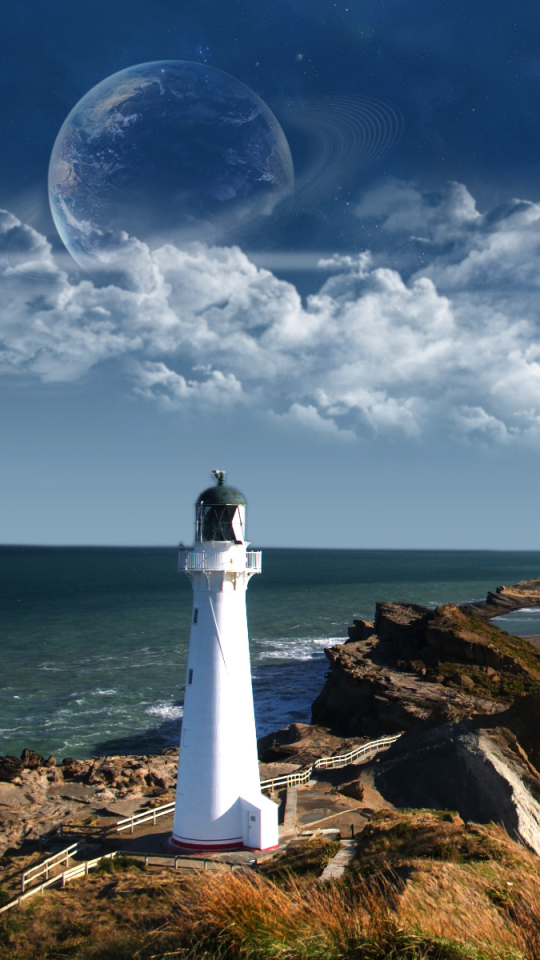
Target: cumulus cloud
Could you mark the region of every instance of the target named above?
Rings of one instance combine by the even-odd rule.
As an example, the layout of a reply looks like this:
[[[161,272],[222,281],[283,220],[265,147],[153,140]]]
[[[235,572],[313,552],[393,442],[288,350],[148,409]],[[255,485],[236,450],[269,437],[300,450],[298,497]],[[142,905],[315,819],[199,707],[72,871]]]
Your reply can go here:
[[[306,431],[327,440],[349,441],[358,436],[403,436],[415,439],[441,432],[464,441],[491,443],[540,442],[540,357],[538,296],[540,292],[540,205],[516,200],[502,209],[481,214],[464,185],[452,184],[438,193],[423,193],[416,185],[394,182],[371,191],[356,209],[359,216],[376,218],[387,245],[408,243],[426,251],[421,269],[389,269],[380,250],[321,261],[321,288],[304,303],[293,285],[254,265],[238,247],[219,248],[198,244],[182,250],[168,244],[155,251],[128,237],[110,273],[80,280],[60,268],[46,239],[5,212],[0,218],[0,369],[4,374],[38,378],[47,382],[76,380],[104,360],[116,359],[137,396],[183,415],[240,409],[284,429]]]

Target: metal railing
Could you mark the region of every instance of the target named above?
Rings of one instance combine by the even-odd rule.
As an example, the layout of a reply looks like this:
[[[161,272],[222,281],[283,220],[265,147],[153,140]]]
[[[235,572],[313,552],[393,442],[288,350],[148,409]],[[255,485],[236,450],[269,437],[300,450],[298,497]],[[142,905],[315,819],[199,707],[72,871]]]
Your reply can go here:
[[[329,757],[319,758],[309,767],[301,771],[262,781],[260,785],[261,790],[273,790],[280,787],[288,787],[304,785],[308,783],[314,770],[319,769],[338,768],[354,762],[364,756],[386,749],[399,739],[401,733],[393,736],[381,738],[362,745],[346,754]]]
[[[69,859],[76,853],[88,846],[86,838],[74,843],[43,861],[28,869],[21,875],[21,887],[23,894],[28,885],[41,876],[45,876],[48,881],[51,870],[63,862],[67,865]]]
[[[135,831],[133,826],[152,821],[155,826],[157,817],[164,816],[174,811],[175,803],[174,801],[167,804],[148,810],[141,811],[139,814],[135,814],[128,818],[116,822],[114,826],[110,828],[111,832],[121,832],[129,829],[132,834]]]
[[[8,906],[15,905],[31,893],[38,892],[58,881],[59,877],[65,874],[67,881],[88,872],[86,865],[91,869],[105,858],[115,857],[118,853],[108,854],[91,861],[87,861],[51,878],[50,874],[52,870],[63,862],[67,865],[69,858],[86,847],[88,843],[86,838],[71,845],[25,871],[21,878],[22,896]],[[278,788],[300,786],[308,783],[315,769],[329,769],[343,767],[373,753],[386,749],[399,739],[402,734],[398,734],[365,743],[345,754],[319,758],[312,764],[303,770],[287,775],[260,781],[260,791],[271,790]],[[149,822],[156,824],[156,820],[173,812],[176,805],[174,801],[161,806],[145,810],[119,821],[103,831],[103,835],[129,830],[132,834],[136,826]],[[26,887],[41,876],[45,876],[45,882],[25,894]],[[198,859],[190,856],[189,862]],[[183,858],[175,856],[175,861]]]
[[[203,858],[190,856],[189,858],[178,855],[155,854],[147,855],[122,851],[112,851],[91,860],[83,862],[47,879],[42,883],[28,890],[7,904],[0,908],[0,915],[13,908],[20,905],[26,900],[50,887],[57,885],[64,888],[68,882],[87,875],[91,871],[95,870],[104,860],[113,859],[119,856],[126,856],[130,859],[139,859],[144,861],[145,865],[154,866],[160,866],[164,860],[175,869],[202,869],[206,872],[211,866],[214,870],[229,869],[245,869],[250,864],[239,864],[229,861],[216,861]],[[202,868],[197,865],[202,864]]]
[[[242,558],[231,556],[226,552],[192,551],[181,550],[179,554],[179,562],[178,569],[186,572],[199,571],[218,571],[241,572],[245,569],[254,572],[262,572],[262,551],[249,551],[245,553],[245,566]]]

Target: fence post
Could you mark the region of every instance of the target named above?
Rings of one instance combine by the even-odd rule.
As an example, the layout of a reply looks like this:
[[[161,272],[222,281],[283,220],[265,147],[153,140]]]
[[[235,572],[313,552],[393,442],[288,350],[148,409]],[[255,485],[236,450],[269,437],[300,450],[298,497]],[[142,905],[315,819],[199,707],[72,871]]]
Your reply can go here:
[[[131,820],[131,824],[130,831],[133,835],[134,829],[134,818],[132,815]]]
[[[66,884],[66,872],[65,870],[62,874],[62,882],[61,884],[62,888],[65,888]]]
[[[156,810],[154,807],[153,814],[153,823],[155,826],[156,822]]]

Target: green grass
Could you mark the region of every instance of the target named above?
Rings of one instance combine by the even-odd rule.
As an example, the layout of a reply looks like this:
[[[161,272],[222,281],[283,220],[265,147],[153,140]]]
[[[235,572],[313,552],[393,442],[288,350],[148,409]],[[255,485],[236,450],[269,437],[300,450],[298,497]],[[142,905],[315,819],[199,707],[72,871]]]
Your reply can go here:
[[[340,851],[340,841],[332,841],[325,838],[318,839],[289,845],[286,851],[259,866],[258,871],[260,875],[278,884],[290,880],[291,876],[308,878],[309,877],[319,877],[329,860]]]
[[[540,869],[534,856],[514,843],[498,827],[464,824],[454,812],[421,810],[408,813],[384,811],[373,817],[360,840],[356,866],[340,881],[322,884],[317,880],[326,862],[340,846],[323,838],[291,845],[287,852],[261,865],[257,871],[239,870],[221,874],[141,870],[141,863],[125,856],[108,862],[114,868],[95,872],[61,890],[52,890],[0,918],[0,960],[164,960],[175,957],[191,960],[540,960]],[[375,862],[373,871],[364,876],[361,866]]]
[[[145,862],[137,858],[132,858],[125,856],[119,856],[114,858],[103,860],[96,869],[95,873],[109,874],[122,873],[128,870],[133,870],[146,871]]]
[[[455,627],[458,632],[470,632],[480,637],[486,642],[493,644],[501,654],[512,658],[527,671],[532,671],[540,682],[540,653],[530,642],[523,638],[519,638],[499,629],[496,625],[473,617],[467,617],[460,613],[455,619]]]
[[[478,666],[467,663],[459,663],[455,661],[443,661],[438,663],[437,672],[448,678],[457,673],[468,676],[474,682],[476,690],[472,691],[476,696],[487,697],[491,699],[507,701],[512,700],[516,695],[532,693],[540,691],[540,675],[536,677],[527,672],[521,671],[517,673],[506,671],[502,668],[498,669],[499,680],[494,680],[482,671]],[[459,685],[450,681],[450,685],[460,690]]]

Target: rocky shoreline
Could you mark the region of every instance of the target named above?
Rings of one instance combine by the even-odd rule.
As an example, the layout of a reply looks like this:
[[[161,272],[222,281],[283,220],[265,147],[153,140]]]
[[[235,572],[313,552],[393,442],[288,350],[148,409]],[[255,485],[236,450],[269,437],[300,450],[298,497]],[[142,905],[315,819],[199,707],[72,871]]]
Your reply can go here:
[[[540,651],[529,641],[511,636],[489,622],[494,617],[527,606],[540,606],[540,578],[488,593],[485,604],[443,605],[434,610],[410,603],[377,603],[374,622],[354,620],[347,642],[325,650],[331,668],[325,685],[313,704],[312,724],[293,724],[262,738],[259,743],[262,779],[303,768],[319,756],[343,753],[360,743],[390,733],[405,732],[398,743],[380,760],[367,765],[366,774],[391,806],[453,807],[470,820],[498,819],[516,837],[540,854],[540,664]],[[28,749],[19,757],[0,757],[0,854],[59,827],[104,826],[141,808],[163,804],[174,798],[178,753],[173,747],[155,756],[98,757],[87,760],[45,758]]]
[[[264,756],[275,755],[277,748],[284,760],[298,755],[298,747],[307,756],[311,739],[327,729],[335,736],[372,738],[402,731],[402,738],[383,755],[362,768],[362,777],[371,782],[390,807],[454,809],[467,821],[502,823],[510,835],[540,855],[540,650],[526,639],[512,636],[489,622],[493,617],[526,606],[540,606],[540,578],[489,593],[485,605],[442,605],[434,610],[410,603],[377,603],[374,622],[356,620],[349,629],[349,641],[325,650],[331,668],[324,686],[313,705],[311,732],[290,726],[266,739]]]
[[[54,757],[46,758],[29,749],[25,749],[20,758],[10,756],[0,757],[0,856],[9,848],[15,848],[27,841],[37,841],[46,834],[62,826],[68,831],[86,826],[101,827],[127,816],[144,806],[152,807],[174,799],[173,791],[176,784],[178,749],[163,750],[158,756],[105,757],[80,760],[66,758],[58,765]]]

